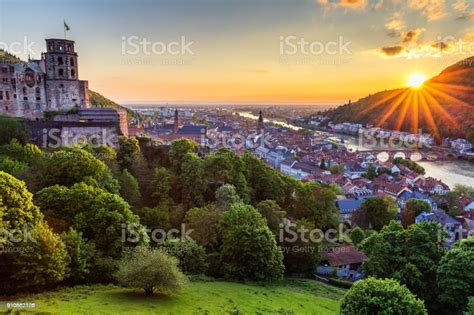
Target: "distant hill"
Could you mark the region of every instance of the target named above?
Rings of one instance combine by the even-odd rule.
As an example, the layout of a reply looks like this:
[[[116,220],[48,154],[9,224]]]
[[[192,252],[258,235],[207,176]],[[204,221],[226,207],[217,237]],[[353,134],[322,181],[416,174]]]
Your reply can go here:
[[[346,104],[326,112],[333,122],[356,122],[364,124],[368,123],[380,127],[395,130],[414,131],[420,128],[426,133],[430,133],[438,138],[445,137],[465,137],[467,132],[474,127],[474,57],[470,57],[455,64],[443,70],[440,74],[425,82],[420,89],[406,88],[382,91],[359,100],[351,104]]]
[[[21,60],[17,57],[1,49],[0,50],[0,61],[3,62],[21,62]]]
[[[107,98],[97,92],[95,92],[91,90],[89,90],[89,100],[92,107],[100,108],[103,107],[112,108],[121,110],[125,110],[127,113],[129,118],[131,118],[135,117],[135,112],[132,110],[122,106]]]

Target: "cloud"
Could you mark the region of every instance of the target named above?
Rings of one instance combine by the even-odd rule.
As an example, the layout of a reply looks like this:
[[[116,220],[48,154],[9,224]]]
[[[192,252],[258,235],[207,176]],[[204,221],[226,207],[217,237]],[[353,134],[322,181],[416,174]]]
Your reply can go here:
[[[390,57],[395,57],[400,55],[405,51],[405,47],[404,47],[400,45],[396,45],[398,46],[384,47],[383,47],[380,49],[383,55]]]
[[[421,14],[426,17],[428,21],[432,21],[440,19],[446,15],[445,8],[445,0],[408,0],[407,3],[409,8],[417,11],[421,11]]]
[[[325,7],[325,9],[334,9],[343,8],[355,10],[361,10],[366,8],[368,1],[369,0],[315,0],[316,2],[317,3]]]
[[[451,5],[451,6],[458,16],[456,17],[459,19],[467,19],[469,18],[474,19],[474,11],[470,12],[469,13],[469,9],[470,5],[464,0],[457,0],[456,2]]]
[[[418,28],[406,32],[402,32],[401,37],[402,35],[402,42],[405,43],[409,43],[417,40],[419,37],[425,30],[424,28]]]
[[[389,18],[390,19],[386,22],[385,27],[388,32],[388,35],[392,37],[398,37],[405,26],[405,22],[404,20],[401,12],[396,12]]]

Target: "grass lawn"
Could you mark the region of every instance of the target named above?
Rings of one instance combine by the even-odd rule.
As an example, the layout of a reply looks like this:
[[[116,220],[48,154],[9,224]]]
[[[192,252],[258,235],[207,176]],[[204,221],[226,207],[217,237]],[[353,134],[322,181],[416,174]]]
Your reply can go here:
[[[247,284],[218,281],[193,281],[179,294],[167,297],[163,296],[145,297],[144,291],[125,289],[110,285],[79,286],[72,288],[63,288],[56,291],[24,296],[17,296],[8,300],[19,302],[36,302],[36,308],[32,311],[44,314],[169,314],[315,314],[338,314],[340,304],[338,300],[344,294],[344,290],[309,280],[286,279],[282,281],[263,284]],[[5,304],[0,305],[0,312],[6,312]]]

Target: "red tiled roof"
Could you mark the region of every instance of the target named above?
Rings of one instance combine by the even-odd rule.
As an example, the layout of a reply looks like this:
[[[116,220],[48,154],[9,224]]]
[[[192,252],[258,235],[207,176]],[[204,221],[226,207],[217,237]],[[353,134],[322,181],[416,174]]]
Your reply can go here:
[[[353,246],[344,246],[335,248],[330,252],[323,254],[323,260],[327,260],[331,266],[335,267],[336,266],[354,264],[361,263],[367,259],[367,256],[363,252],[359,251]]]

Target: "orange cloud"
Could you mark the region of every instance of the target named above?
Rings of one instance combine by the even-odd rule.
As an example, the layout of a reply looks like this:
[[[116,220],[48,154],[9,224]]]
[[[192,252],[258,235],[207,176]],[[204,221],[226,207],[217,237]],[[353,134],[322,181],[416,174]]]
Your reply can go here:
[[[381,50],[382,54],[389,57],[395,57],[400,55],[405,51],[405,47],[401,46],[402,45],[398,45],[396,46],[386,47],[382,47]]]
[[[357,10],[361,10],[366,8],[368,0],[315,0],[316,2],[317,3],[323,6],[327,9],[329,9],[334,8],[332,9],[343,8]]]

